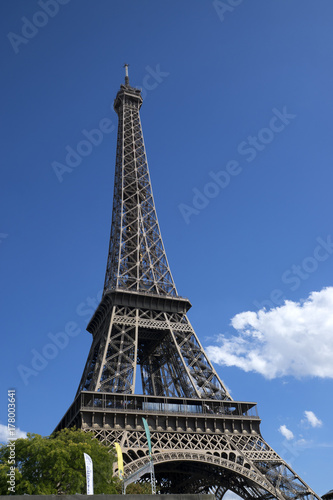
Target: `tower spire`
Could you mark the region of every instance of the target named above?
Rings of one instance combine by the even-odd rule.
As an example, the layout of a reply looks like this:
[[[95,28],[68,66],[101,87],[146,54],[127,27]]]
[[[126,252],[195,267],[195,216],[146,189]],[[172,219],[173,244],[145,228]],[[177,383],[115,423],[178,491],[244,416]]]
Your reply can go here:
[[[129,81],[128,68],[129,64],[125,63],[124,65],[125,71],[125,85],[129,85]]]

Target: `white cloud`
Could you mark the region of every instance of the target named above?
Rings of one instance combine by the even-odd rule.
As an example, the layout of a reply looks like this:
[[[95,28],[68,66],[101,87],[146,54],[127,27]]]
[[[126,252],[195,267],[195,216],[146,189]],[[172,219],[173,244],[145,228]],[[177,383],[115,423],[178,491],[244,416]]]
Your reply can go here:
[[[322,426],[322,421],[311,411],[306,411],[304,412],[306,419],[307,423],[308,423],[313,427],[318,427]]]
[[[245,371],[252,371],[257,372],[269,379],[290,375],[299,378],[308,376],[326,378],[333,378],[333,287],[327,287],[318,292],[312,292],[306,300],[300,302],[286,301],[284,305],[267,311],[263,309],[257,312],[249,311],[240,313],[232,318],[231,324],[238,333],[228,338],[222,334],[218,338],[220,345],[211,345],[206,348],[207,353],[212,361],[222,365],[239,367]]]
[[[279,428],[279,432],[288,440],[292,440],[294,437],[294,436],[293,432],[286,427],[286,425],[281,425]]]
[[[27,437],[27,433],[23,431],[22,431],[18,428],[15,429],[15,435],[13,436],[9,436],[8,431],[8,426],[6,425],[0,424],[0,442],[6,444],[8,440],[8,438],[14,438],[12,437],[19,438],[25,438]]]

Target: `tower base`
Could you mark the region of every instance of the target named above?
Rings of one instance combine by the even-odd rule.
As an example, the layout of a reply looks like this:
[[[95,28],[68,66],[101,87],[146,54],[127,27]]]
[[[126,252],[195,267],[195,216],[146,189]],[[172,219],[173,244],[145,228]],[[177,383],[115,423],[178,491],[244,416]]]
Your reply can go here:
[[[111,447],[117,442],[121,446],[123,453],[125,477],[134,473],[149,462],[148,447],[142,416],[148,421],[152,444],[152,457],[155,467],[156,479],[162,493],[214,493],[219,500],[228,489],[245,499],[255,498],[262,499],[276,498],[281,499],[297,498],[304,499],[320,499],[278,455],[263,439],[260,432],[260,419],[257,414],[255,402],[247,402],[189,399],[123,394],[117,394],[81,391],[55,430],[75,426],[87,432],[94,432],[97,438]]]

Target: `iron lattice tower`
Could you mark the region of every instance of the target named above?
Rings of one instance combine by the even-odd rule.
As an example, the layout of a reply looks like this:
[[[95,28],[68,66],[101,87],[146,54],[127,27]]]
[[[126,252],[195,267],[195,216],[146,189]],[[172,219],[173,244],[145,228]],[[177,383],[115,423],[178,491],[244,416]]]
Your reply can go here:
[[[313,491],[262,438],[255,403],[234,401],[207,357],[186,315],[191,306],[189,300],[178,295],[168,263],[157,218],[148,167],[139,112],[142,104],[141,90],[129,86],[127,64],[125,82],[118,92],[113,106],[119,117],[111,233],[103,297],[87,328],[94,338],[74,402],[59,424],[56,430],[74,425],[87,431],[94,431],[97,437],[112,446],[116,442],[120,443],[124,454],[125,476],[137,472],[149,461],[147,444],[142,419],[146,418],[149,424],[156,477],[160,484],[161,492],[186,493],[214,493],[220,500],[229,489],[245,499],[320,499]],[[141,374],[142,394],[135,394],[138,367]]]

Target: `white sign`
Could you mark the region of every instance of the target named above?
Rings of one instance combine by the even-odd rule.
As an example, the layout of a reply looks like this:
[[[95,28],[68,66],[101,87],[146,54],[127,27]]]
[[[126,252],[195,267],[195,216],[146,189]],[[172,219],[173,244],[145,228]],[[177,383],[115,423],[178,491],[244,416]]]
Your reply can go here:
[[[87,491],[87,495],[92,495],[94,494],[93,487],[93,463],[91,458],[88,454],[84,453],[85,464],[86,470],[86,477]]]

